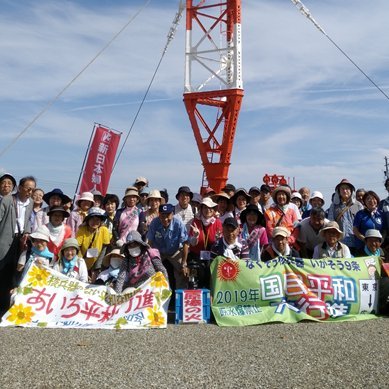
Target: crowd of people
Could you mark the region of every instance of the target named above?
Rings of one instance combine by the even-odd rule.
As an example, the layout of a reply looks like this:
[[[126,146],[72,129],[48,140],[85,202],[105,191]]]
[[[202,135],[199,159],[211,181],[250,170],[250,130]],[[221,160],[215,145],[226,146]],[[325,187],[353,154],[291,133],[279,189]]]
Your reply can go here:
[[[115,194],[103,195],[97,191],[80,193],[75,202],[58,187],[46,193],[39,188],[33,176],[22,177],[18,182],[10,173],[0,175],[0,316],[9,308],[11,291],[16,287],[33,262],[49,266],[70,277],[97,285],[109,285],[118,293],[138,286],[158,271],[167,278],[172,289],[210,287],[209,265],[213,258],[220,255],[236,260],[268,261],[279,256],[310,258],[345,258],[374,255],[389,261],[389,197],[381,200],[374,191],[355,188],[348,180],[343,179],[336,185],[331,204],[327,208],[322,192],[304,187],[294,192],[287,184],[272,188],[265,184],[259,187],[253,186],[248,190],[228,184],[218,193],[208,187],[202,195],[192,192],[188,186],[179,187],[175,196],[175,201],[171,201],[166,190],[149,189],[149,181],[144,177],[138,177],[132,186],[126,188],[121,199]],[[389,178],[384,184],[389,193]]]

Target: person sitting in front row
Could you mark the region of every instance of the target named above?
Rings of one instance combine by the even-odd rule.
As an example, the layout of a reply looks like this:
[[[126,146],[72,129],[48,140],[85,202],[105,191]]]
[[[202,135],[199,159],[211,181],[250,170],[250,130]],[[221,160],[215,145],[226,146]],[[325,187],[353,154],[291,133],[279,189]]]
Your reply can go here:
[[[365,233],[364,238],[365,246],[357,252],[357,257],[370,256],[376,256],[380,258],[384,262],[386,262],[384,251],[381,247],[383,239],[381,234],[379,230],[373,229],[368,229]]]
[[[344,233],[340,229],[338,223],[334,221],[328,221],[320,231],[320,235],[324,238],[325,242],[321,244],[315,246],[313,255],[313,259],[326,258],[351,258],[350,250],[347,245],[339,241],[344,238]]]
[[[292,247],[289,246],[288,241],[290,234],[289,230],[285,227],[275,227],[272,232],[272,240],[271,244],[266,247],[263,251],[261,256],[261,260],[265,262],[280,256],[283,257],[299,257],[298,251]]]
[[[217,256],[223,256],[234,260],[238,260],[240,259],[245,260],[249,259],[249,248],[245,240],[239,240],[240,229],[237,220],[233,217],[229,217],[224,220],[223,224],[222,237],[215,242],[211,248],[211,257],[214,258]]]

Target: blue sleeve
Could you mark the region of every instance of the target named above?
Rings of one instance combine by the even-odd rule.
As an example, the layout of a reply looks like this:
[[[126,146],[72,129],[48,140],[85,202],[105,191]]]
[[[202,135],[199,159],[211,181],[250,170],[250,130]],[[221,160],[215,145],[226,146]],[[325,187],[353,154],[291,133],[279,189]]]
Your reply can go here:
[[[362,219],[363,215],[363,211],[358,211],[356,214],[354,219],[353,226],[358,228],[359,230],[360,226]]]
[[[155,241],[156,223],[155,224],[156,220],[155,218],[150,224],[148,229],[146,237],[149,242],[153,242]]]

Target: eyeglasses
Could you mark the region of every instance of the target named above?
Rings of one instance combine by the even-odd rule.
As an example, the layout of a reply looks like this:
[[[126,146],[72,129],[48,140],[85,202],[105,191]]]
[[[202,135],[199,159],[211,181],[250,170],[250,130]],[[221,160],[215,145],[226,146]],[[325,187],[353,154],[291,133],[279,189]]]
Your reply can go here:
[[[30,192],[31,192],[36,188],[30,187],[25,187],[23,186],[22,188],[27,191]]]

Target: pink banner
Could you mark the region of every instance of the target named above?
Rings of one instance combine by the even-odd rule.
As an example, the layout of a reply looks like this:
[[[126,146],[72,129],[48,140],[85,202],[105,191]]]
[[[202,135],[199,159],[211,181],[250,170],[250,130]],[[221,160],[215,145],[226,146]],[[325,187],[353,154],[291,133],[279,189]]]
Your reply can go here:
[[[116,154],[120,139],[120,134],[111,130],[98,125],[95,129],[94,137],[90,147],[82,178],[81,184],[79,189],[79,193],[97,190],[101,192],[104,197],[108,188],[108,187]]]

